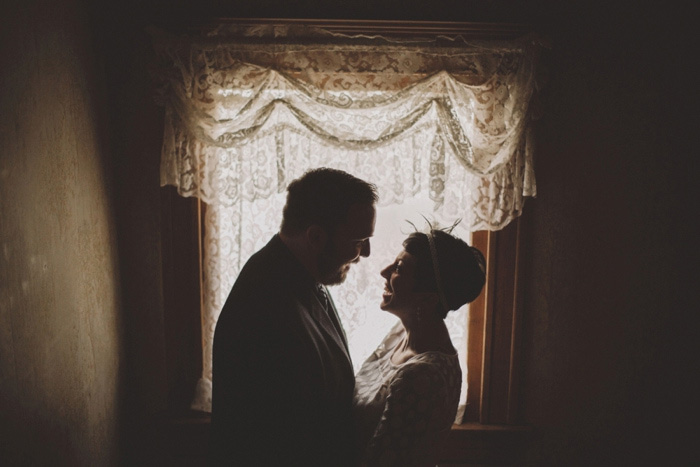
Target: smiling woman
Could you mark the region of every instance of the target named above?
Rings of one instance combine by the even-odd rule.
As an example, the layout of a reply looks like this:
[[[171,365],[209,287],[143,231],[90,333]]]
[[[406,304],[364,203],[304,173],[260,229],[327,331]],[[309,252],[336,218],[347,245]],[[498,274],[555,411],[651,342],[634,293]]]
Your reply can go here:
[[[407,308],[401,303],[414,298],[413,293],[416,286],[415,282],[416,264],[415,258],[409,253],[402,251],[397,257],[395,261],[381,271],[381,275],[387,280],[382,297],[382,301],[380,307],[384,310]],[[414,304],[411,300],[410,305]]]
[[[437,464],[440,443],[445,439],[457,413],[462,381],[459,359],[444,321],[447,311],[457,309],[476,298],[485,283],[485,259],[479,251],[444,231],[432,230],[427,233],[413,232],[404,242],[404,249],[391,264],[382,270],[382,276],[386,281],[381,308],[397,316],[401,320],[362,366],[356,377],[355,409],[360,453],[368,465],[428,466]]]

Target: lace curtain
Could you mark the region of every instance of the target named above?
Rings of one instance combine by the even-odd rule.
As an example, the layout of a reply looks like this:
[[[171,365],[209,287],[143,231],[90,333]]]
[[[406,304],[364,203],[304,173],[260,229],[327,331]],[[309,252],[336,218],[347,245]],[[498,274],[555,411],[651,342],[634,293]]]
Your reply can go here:
[[[231,29],[231,25],[195,39],[153,34],[161,61],[162,98],[166,113],[161,166],[161,184],[175,185],[182,196],[197,196],[208,204],[205,217],[203,341],[204,369],[193,408],[210,411],[212,340],[216,319],[242,264],[278,230],[287,184],[312,167],[327,166],[342,169],[379,186],[380,206],[372,256],[354,267],[347,282],[332,291],[350,340],[356,370],[394,321],[378,309],[383,283],[377,272],[401,250],[400,240],[412,229],[403,219],[423,227],[422,215],[444,226],[461,219],[456,233],[468,239],[469,231],[500,229],[521,213],[525,197],[535,196],[529,105],[533,95],[537,46],[529,39],[506,43],[465,41],[458,38],[394,42],[382,38],[336,37],[321,29]],[[451,332],[462,352],[466,349],[466,310],[451,313]]]

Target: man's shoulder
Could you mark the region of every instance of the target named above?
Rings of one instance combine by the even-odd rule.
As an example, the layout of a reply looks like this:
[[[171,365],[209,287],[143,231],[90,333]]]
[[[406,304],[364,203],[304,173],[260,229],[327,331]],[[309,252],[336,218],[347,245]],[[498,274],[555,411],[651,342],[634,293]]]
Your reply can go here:
[[[259,313],[266,314],[283,312],[282,308],[294,307],[307,293],[308,286],[303,279],[303,270],[279,238],[275,236],[270,242],[251,256],[244,266],[235,282],[224,307],[226,309],[258,309]]]
[[[289,260],[283,252],[284,245],[274,237],[268,243],[248,258],[241,270],[234,284],[234,288],[238,283],[246,283],[246,288],[257,284],[262,285],[271,281],[284,279],[286,270],[290,268]]]

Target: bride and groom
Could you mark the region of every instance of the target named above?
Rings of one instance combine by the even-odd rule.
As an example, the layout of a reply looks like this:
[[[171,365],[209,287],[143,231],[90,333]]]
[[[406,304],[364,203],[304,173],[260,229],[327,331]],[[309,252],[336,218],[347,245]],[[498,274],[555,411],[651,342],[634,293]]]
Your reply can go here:
[[[313,466],[435,465],[439,441],[448,432],[456,414],[462,379],[459,362],[444,322],[446,314],[475,299],[485,283],[485,262],[480,252],[444,230],[410,233],[395,261],[380,272],[386,283],[380,307],[398,317],[399,321],[355,376],[345,333],[326,286],[343,282],[352,264],[369,255],[376,214],[377,191],[374,186],[338,169],[313,169],[289,184],[280,232],[248,260],[233,287],[219,317],[214,335],[212,413],[210,460],[212,465]]]

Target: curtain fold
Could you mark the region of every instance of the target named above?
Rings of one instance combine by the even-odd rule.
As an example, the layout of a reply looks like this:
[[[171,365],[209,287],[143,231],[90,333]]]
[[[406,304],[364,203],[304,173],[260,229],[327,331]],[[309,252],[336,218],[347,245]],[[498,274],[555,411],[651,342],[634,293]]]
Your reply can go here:
[[[226,25],[196,37],[172,37],[161,31],[151,31],[161,63],[157,73],[165,115],[160,184],[176,186],[182,196],[197,196],[207,204],[204,270],[204,373],[195,407],[206,410],[210,407],[211,347],[216,318],[243,262],[278,229],[286,186],[310,167],[327,166],[342,169],[379,186],[380,205],[387,208],[419,199],[430,201],[433,217],[444,226],[459,218],[461,232],[501,229],[521,213],[525,199],[536,195],[530,104],[533,99],[539,46],[529,37],[511,41],[466,41],[459,37],[397,41],[379,37],[340,37],[322,29],[307,28],[241,27]],[[343,320],[351,334],[364,324],[369,305],[362,297],[372,296],[377,279],[363,272],[337,293],[348,306]],[[394,256],[396,248],[388,244],[384,248]]]
[[[325,153],[346,150],[373,154],[378,164],[387,148],[420,128],[419,147],[429,140],[462,165],[481,185],[481,193],[488,194],[463,207],[472,229],[500,229],[520,214],[525,197],[537,195],[532,158],[529,106],[535,87],[535,66],[539,48],[530,38],[507,42],[465,42],[454,39],[445,45],[406,43],[401,44],[346,38],[344,44],[299,43],[303,38],[285,36],[287,43],[232,42],[226,31],[216,30],[205,38],[168,40],[162,32],[156,42],[164,65],[161,69],[166,116],[161,168],[161,184],[175,185],[183,196],[198,196],[209,204],[235,205],[239,197],[266,198],[274,191],[266,184],[243,190],[221,187],[222,173],[240,172],[247,163],[241,159],[241,149],[272,133],[283,139],[293,133],[322,146]],[[437,164],[430,177],[436,203],[444,200],[443,186],[450,184],[449,177]],[[290,182],[290,159],[276,161],[286,169],[277,177],[279,186]],[[265,30],[254,28],[235,32],[245,38],[264,36]],[[314,38],[330,36],[323,31],[304,29],[302,33]],[[278,147],[268,147],[265,157],[282,158]],[[391,172],[376,180],[383,186],[391,182]],[[269,30],[269,34],[282,34],[277,30]]]

